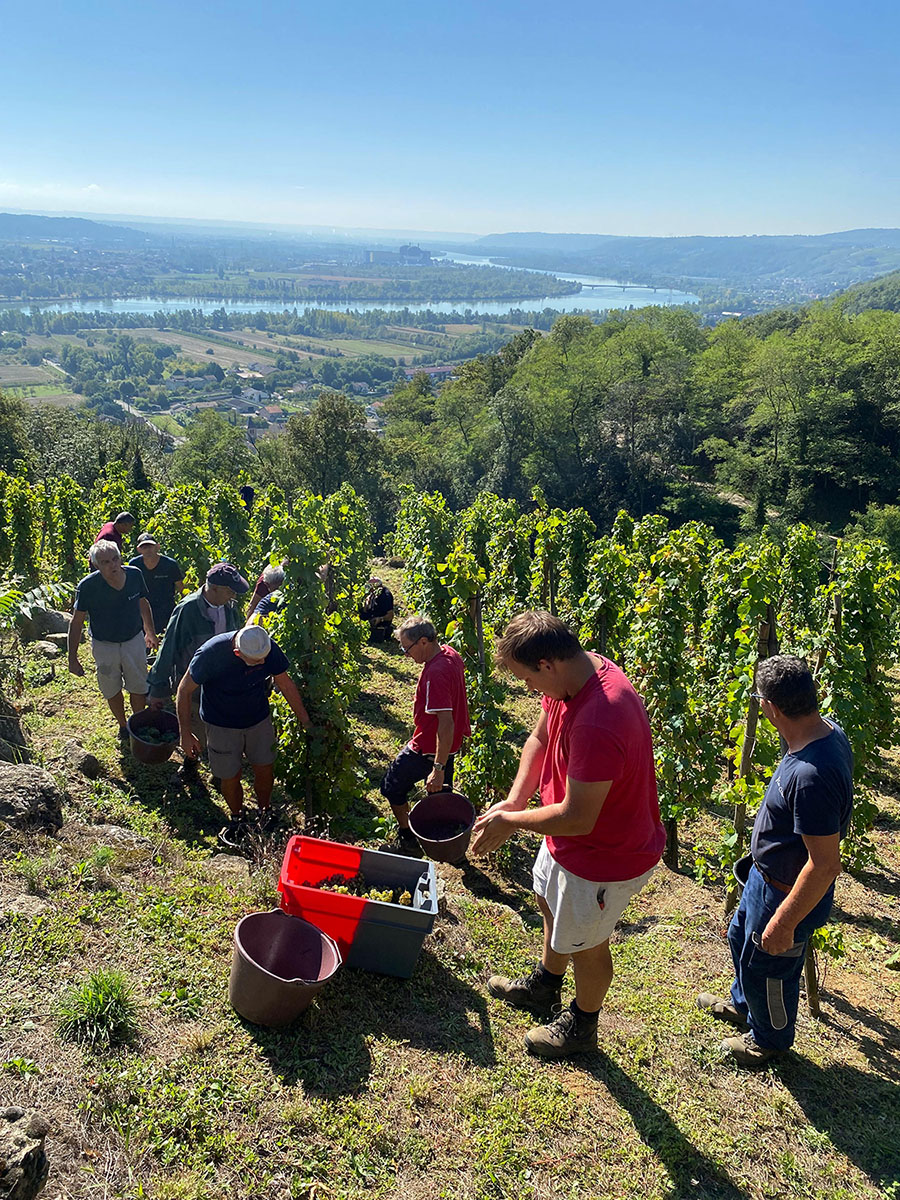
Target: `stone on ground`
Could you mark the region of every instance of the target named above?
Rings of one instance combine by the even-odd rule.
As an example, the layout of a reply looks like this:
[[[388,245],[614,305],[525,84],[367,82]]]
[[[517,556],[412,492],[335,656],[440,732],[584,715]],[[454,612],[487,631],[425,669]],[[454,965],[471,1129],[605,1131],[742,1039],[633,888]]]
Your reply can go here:
[[[49,1171],[49,1165],[44,1148],[44,1140],[50,1128],[50,1121],[32,1109],[10,1106],[0,1109],[0,1200],[32,1200],[43,1190]]]
[[[37,831],[54,832],[62,826],[63,794],[50,773],[36,766],[0,762],[0,821],[18,829]]]
[[[21,616],[16,620],[22,642],[38,641],[52,634],[63,634],[67,633],[70,618],[70,614],[55,610],[38,607],[33,607],[29,616]]]

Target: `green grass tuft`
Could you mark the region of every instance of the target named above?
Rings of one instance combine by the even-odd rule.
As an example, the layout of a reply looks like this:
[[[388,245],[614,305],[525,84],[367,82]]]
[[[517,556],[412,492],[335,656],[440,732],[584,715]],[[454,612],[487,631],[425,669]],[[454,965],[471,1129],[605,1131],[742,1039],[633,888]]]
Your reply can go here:
[[[69,990],[60,1002],[58,1032],[63,1039],[97,1047],[129,1044],[138,1033],[137,1006],[125,977],[120,971],[101,969],[89,975],[85,982]]]

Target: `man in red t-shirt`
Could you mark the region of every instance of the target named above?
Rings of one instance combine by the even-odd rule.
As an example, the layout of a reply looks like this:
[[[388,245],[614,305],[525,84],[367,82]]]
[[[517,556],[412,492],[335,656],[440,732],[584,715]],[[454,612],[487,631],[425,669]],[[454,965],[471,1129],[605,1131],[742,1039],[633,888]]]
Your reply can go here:
[[[415,785],[423,780],[429,792],[441,791],[445,786],[452,787],[454,756],[471,730],[469,719],[462,657],[453,648],[439,643],[433,624],[419,614],[406,618],[397,631],[399,645],[404,654],[422,666],[413,705],[414,725],[413,736],[390,766],[381,783],[381,792],[390,803],[399,827],[394,849],[401,853],[419,855],[419,846],[409,826],[409,794]]]
[[[94,540],[94,544],[102,540],[108,540],[115,543],[123,557],[125,552],[123,538],[129,536],[135,524],[135,517],[130,512],[121,512],[114,519],[103,524]]]
[[[512,620],[498,646],[498,662],[542,696],[542,713],[523,750],[519,770],[507,799],[495,805],[476,820],[472,849],[474,855],[491,853],[520,828],[545,835],[533,869],[533,885],[544,920],[543,958],[528,977],[514,980],[494,975],[487,984],[492,995],[543,1016],[560,1003],[563,978],[571,957],[575,979],[575,1000],[555,1019],[528,1032],[526,1048],[541,1057],[556,1058],[597,1049],[597,1016],[614,975],[608,940],[630,899],[644,886],[660,859],[666,838],[659,813],[650,727],[642,701],[622,671],[611,660],[586,652],[564,622],[546,612],[524,612]],[[527,808],[536,790],[540,792],[541,807]]]

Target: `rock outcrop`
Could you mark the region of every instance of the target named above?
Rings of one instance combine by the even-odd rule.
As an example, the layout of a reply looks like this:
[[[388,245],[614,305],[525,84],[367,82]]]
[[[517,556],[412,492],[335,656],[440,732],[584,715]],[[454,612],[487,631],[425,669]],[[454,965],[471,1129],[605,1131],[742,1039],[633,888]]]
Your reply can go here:
[[[17,620],[17,627],[22,641],[27,643],[40,640],[52,634],[65,634],[68,630],[71,614],[55,610],[38,607],[32,607],[29,616],[20,616]]]
[[[63,794],[50,773],[44,769],[29,765],[0,762],[0,821],[18,829],[34,831],[54,832],[62,826]]]
[[[50,1129],[49,1121],[34,1110],[11,1106],[0,1109],[0,1200],[32,1200],[43,1190],[49,1171],[49,1165],[44,1148],[44,1140]]]

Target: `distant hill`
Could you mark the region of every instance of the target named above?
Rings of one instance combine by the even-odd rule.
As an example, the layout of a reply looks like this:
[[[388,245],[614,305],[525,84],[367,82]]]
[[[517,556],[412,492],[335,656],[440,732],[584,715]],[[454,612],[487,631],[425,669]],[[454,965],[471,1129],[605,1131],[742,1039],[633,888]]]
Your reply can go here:
[[[159,238],[128,227],[111,225],[80,218],[39,216],[27,214],[0,213],[0,242],[49,241],[89,244],[96,247],[129,248],[156,244]]]
[[[844,294],[848,311],[859,312],[869,309],[881,309],[895,312],[900,310],[900,271],[895,271],[865,283],[858,284],[848,289]]]
[[[809,292],[824,295],[887,272],[900,270],[900,229],[860,229],[820,235],[788,235],[728,237],[619,237],[608,235],[525,233],[493,234],[477,240],[477,253],[501,257],[512,265],[579,271],[608,276],[624,281],[656,280],[664,277],[713,284],[773,286],[796,283]]]

